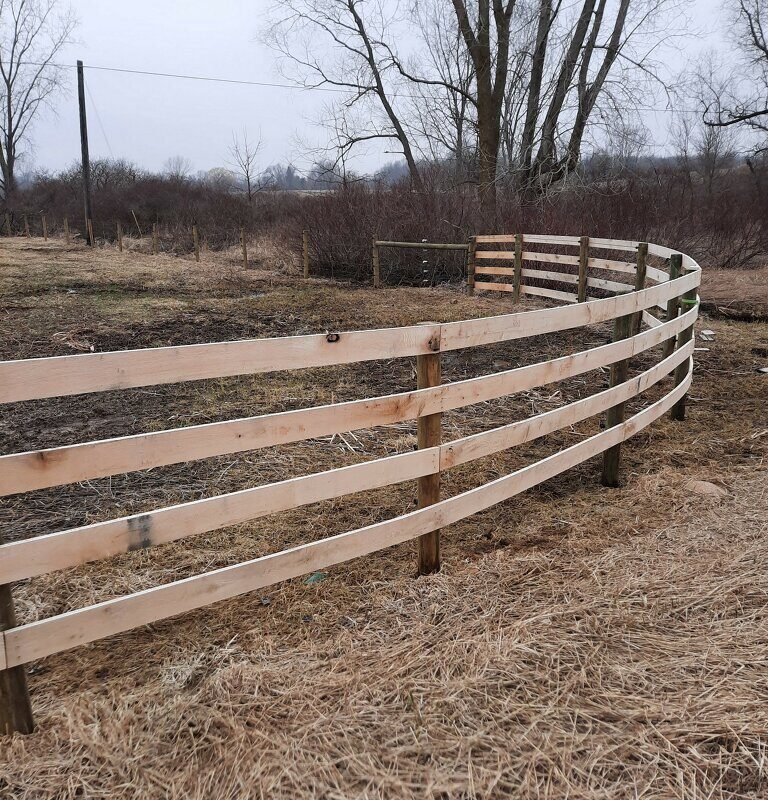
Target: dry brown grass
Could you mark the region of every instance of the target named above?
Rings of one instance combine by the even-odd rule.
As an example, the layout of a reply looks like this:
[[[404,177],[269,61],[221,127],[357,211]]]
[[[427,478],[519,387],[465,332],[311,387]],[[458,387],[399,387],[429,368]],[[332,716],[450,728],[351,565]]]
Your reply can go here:
[[[598,487],[599,462],[589,462],[520,497],[453,526],[444,533],[445,567],[439,576],[413,580],[413,546],[403,546],[332,569],[321,583],[291,582],[44,660],[29,670],[38,731],[0,742],[0,797],[405,797],[731,798],[768,796],[768,682],[766,668],[768,564],[766,465],[768,377],[755,373],[768,339],[766,324],[705,320],[718,334],[699,359],[687,423],[660,422],[625,446],[622,489]],[[236,251],[192,261],[32,242],[2,243],[0,264],[5,300],[0,326],[4,358],[115,348],[411,323],[423,318],[456,319],[508,310],[507,298],[467,298],[452,290],[371,290],[295,280],[295,269],[264,243],[259,270],[239,271]],[[4,409],[2,453],[413,388],[413,364],[401,361],[213,381],[121,393],[19,404]],[[0,511],[5,535],[27,536],[409,449],[414,443],[414,425],[402,425],[8,498]],[[159,548],[25,582],[15,589],[21,617],[33,619],[392,516],[413,507],[414,486],[407,484],[317,505]],[[598,328],[445,356],[445,374],[451,380],[545,358],[605,340],[608,329]],[[445,416],[446,437],[481,430],[592,392],[606,377],[596,374]],[[454,470],[446,477],[446,495],[480,484],[595,430],[596,423]],[[691,477],[712,480],[730,491],[723,501],[689,495],[683,487]]]

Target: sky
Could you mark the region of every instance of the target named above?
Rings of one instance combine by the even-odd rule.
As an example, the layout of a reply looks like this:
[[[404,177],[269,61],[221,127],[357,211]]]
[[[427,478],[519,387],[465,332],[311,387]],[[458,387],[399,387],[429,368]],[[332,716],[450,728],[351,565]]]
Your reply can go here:
[[[119,73],[86,69],[90,158],[123,157],[151,170],[160,170],[168,158],[179,154],[190,161],[194,172],[228,164],[233,133],[247,130],[250,139],[262,137],[261,166],[288,161],[308,166],[299,139],[316,138],[321,134],[313,124],[330,96],[326,93],[256,86],[245,86]],[[36,122],[26,167],[54,171],[74,163],[80,154],[75,67],[77,58],[89,65],[268,82],[285,82],[278,72],[275,54],[258,39],[271,0],[133,0],[129,3],[115,0],[74,0],[71,5],[79,20],[74,43],[57,60],[73,64],[65,91],[51,110],[46,109]],[[700,33],[683,42],[679,67],[719,41],[714,32],[721,13],[719,0],[692,0],[692,14]],[[660,150],[665,146],[667,113],[648,113],[647,121]],[[372,152],[362,157],[356,167],[368,172],[396,156]]]

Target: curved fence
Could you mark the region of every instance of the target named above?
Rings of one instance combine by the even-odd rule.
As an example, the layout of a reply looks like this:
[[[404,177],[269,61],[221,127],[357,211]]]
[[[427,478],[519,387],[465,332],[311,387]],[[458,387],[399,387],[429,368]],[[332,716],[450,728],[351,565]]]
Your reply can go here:
[[[7,403],[211,378],[416,356],[419,384],[413,391],[329,405],[0,456],[0,496],[411,420],[418,420],[420,449],[336,469],[0,545],[0,585],[6,593],[5,618],[0,624],[0,731],[32,729],[22,666],[33,660],[418,538],[420,573],[439,569],[439,530],[503,501],[603,452],[603,482],[616,485],[620,444],[669,411],[680,420],[692,374],[693,331],[701,269],[691,258],[658,245],[618,240],[588,239],[569,236],[478,236],[470,247],[469,289],[531,294],[566,301],[569,305],[449,323],[426,323],[414,326],[0,362],[0,402]],[[210,531],[304,505],[414,479],[419,481],[419,510],[352,531],[15,627],[10,587],[13,582]],[[534,336],[614,320],[613,342],[543,362],[452,383],[440,383],[440,353]],[[440,413],[543,386],[604,367],[611,367],[611,387],[540,415],[448,442],[440,442]],[[529,466],[448,499],[439,500],[440,472],[519,445],[606,412],[606,429]],[[670,391],[627,419],[624,404],[673,375]],[[627,359],[661,345],[662,351],[654,365],[628,380]],[[589,257],[591,249],[633,254],[633,262]],[[589,269],[632,276],[632,283],[591,277]],[[578,256],[523,249],[542,245],[557,249],[579,248]],[[525,261],[544,262],[556,269],[525,269]],[[550,283],[570,285],[576,292],[550,288]],[[591,288],[608,296],[588,297]]]

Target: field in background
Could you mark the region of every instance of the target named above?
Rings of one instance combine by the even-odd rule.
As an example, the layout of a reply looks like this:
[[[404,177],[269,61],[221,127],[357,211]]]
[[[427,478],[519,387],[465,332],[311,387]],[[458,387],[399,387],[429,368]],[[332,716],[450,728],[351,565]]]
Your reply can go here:
[[[44,660],[29,671],[39,731],[0,744],[0,793],[15,797],[298,797],[501,797],[510,795],[565,797],[759,797],[768,790],[765,643],[768,633],[768,500],[766,466],[768,376],[756,371],[768,363],[768,307],[746,277],[743,297],[732,272],[706,274],[702,297],[718,315],[697,326],[716,330],[714,342],[701,343],[686,423],[661,422],[624,446],[622,489],[601,489],[597,459],[444,532],[444,572],[415,581],[413,546],[405,545],[331,570],[309,583],[301,579]],[[467,297],[456,289],[356,288],[299,276],[300,266],[264,237],[250,247],[255,270],[242,271],[237,248],[204,255],[203,261],[21,239],[0,241],[0,356],[14,358],[395,325],[503,313],[511,308],[508,297]],[[1,423],[2,453],[395,392],[415,386],[414,363],[405,360],[154,387],[120,393],[119,407],[108,393],[4,406]],[[0,507],[4,535],[20,538],[406,450],[415,445],[415,424],[404,424],[7,498]],[[300,509],[185,541],[25,582],[14,592],[23,622],[409,511],[415,487],[406,485]],[[446,381],[530,363],[607,340],[606,325],[537,339],[535,353],[527,340],[444,355]],[[588,376],[447,414],[443,426],[452,438],[557,406],[607,384],[607,376]],[[445,483],[446,494],[458,493],[596,431],[592,423],[453,471]],[[722,499],[683,491],[689,480],[709,480],[728,492]]]

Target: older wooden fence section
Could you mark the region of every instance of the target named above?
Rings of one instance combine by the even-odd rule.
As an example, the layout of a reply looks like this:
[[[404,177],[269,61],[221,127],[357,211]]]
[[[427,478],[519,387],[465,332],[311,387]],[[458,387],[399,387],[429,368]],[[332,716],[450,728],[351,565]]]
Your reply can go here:
[[[55,653],[415,539],[421,542],[420,571],[439,569],[439,530],[512,497],[598,454],[606,453],[603,482],[615,483],[619,445],[671,409],[680,419],[693,372],[691,329],[696,318],[700,269],[692,259],[657,245],[626,241],[589,239],[588,247],[634,254],[633,261],[615,261],[585,256],[583,237],[523,236],[479,236],[471,248],[470,290],[488,289],[538,295],[566,301],[571,305],[449,323],[426,323],[415,326],[0,362],[0,402],[5,403],[237,375],[408,357],[418,359],[419,388],[413,391],[317,407],[0,456],[0,495],[7,495],[414,419],[419,420],[419,449],[415,451],[0,545],[0,731],[32,729],[23,665]],[[420,507],[411,513],[231,566],[16,626],[10,589],[13,582],[210,531],[304,505],[414,479],[420,480]],[[439,353],[570,329],[611,320],[624,321],[622,332],[610,343],[540,363],[447,384],[440,383]],[[440,413],[516,393],[613,365],[611,387],[546,413],[449,442],[440,442]],[[449,499],[439,500],[439,474],[453,467],[528,442],[602,413],[608,413],[608,428],[538,462]],[[673,385],[665,395],[624,420],[624,404],[674,374]],[[628,380],[616,365],[659,345],[665,348],[655,365]],[[526,251],[527,244],[579,247],[580,255],[566,256]],[[523,268],[525,260],[570,265],[582,271],[575,274]],[[587,277],[589,267],[632,275],[632,284]],[[481,266],[495,259],[513,259],[512,284],[475,280],[479,277],[510,276],[510,267]],[[574,285],[576,293],[524,284],[529,277]],[[593,299],[586,297],[590,287],[624,294]],[[672,274],[644,263],[648,256],[669,264]],[[666,309],[666,320],[656,316],[656,308]]]

